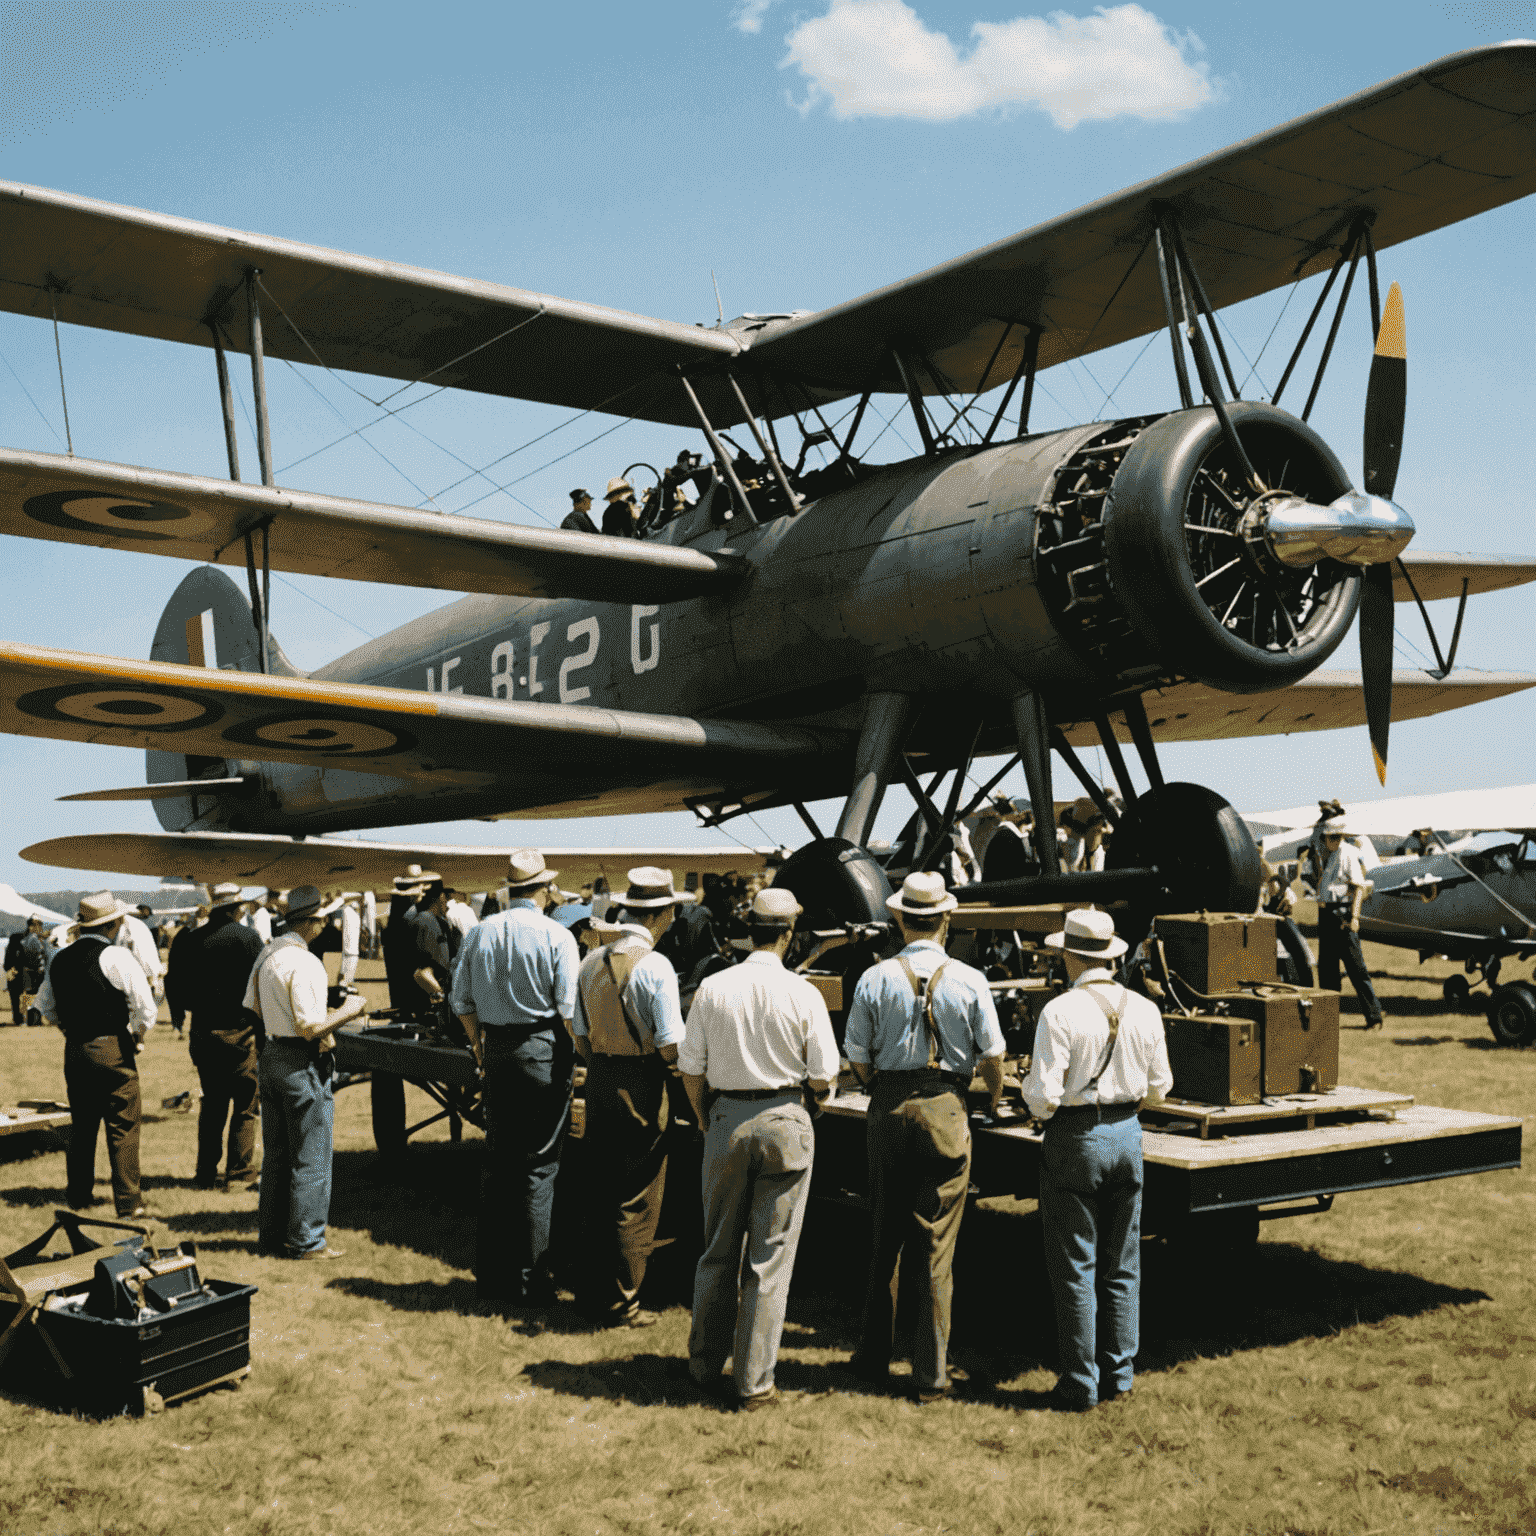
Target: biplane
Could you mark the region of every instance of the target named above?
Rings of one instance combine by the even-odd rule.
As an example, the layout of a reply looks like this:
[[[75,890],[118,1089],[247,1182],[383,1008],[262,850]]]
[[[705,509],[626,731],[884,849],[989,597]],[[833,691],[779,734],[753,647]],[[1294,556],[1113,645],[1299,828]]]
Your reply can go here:
[[[811,837],[778,872],[827,921],[881,921],[887,876],[865,846],[887,786],[905,782],[923,814],[930,867],[962,815],[968,771],[984,756],[1021,763],[1035,809],[1034,868],[994,898],[1130,900],[1166,910],[1253,906],[1258,860],[1242,821],[1213,790],[1163,782],[1158,745],[1366,725],[1384,779],[1390,725],[1529,688],[1536,676],[1454,670],[1455,640],[1432,672],[1393,671],[1394,604],[1469,597],[1536,578],[1536,557],[1419,552],[1409,512],[1393,503],[1406,403],[1406,327],[1400,293],[1378,280],[1379,252],[1536,191],[1536,43],[1513,43],[1457,54],[946,264],[833,308],[691,326],[16,184],[1,184],[0,306],[14,312],[203,347],[212,352],[229,447],[229,480],[0,449],[0,532],[204,561],[171,596],[146,661],[0,644],[0,729],[147,749],[148,784],[100,796],[151,799],[165,834],[59,839],[26,851],[40,862],[146,872],[266,869],[327,885],[368,846],[325,834],[458,818],[578,816],[691,808],[712,826],[766,806],[795,806]],[[641,539],[539,529],[277,487],[263,374],[269,356],[698,429],[706,450],[683,479],[659,475],[656,525]],[[470,594],[306,675],[287,659],[269,624],[272,570]],[[1047,432],[1030,429],[1035,382],[1046,369],[1163,330],[1172,345],[1169,410]],[[1272,399],[1242,399],[1215,316],[1225,307],[1323,272],[1328,275]],[[1374,343],[1359,485],[1308,420],[1352,295],[1369,306]],[[1052,821],[1054,756],[1117,828],[1105,871],[1060,873]],[[890,394],[910,413],[922,453],[874,464],[859,445],[871,400]],[[260,474],[241,479],[228,368],[233,351],[251,362]],[[1123,808],[1087,772],[1078,753],[1098,743],[1113,769]],[[1325,668],[1359,616],[1359,670]],[[819,828],[805,804],[841,797],[836,827]],[[835,402],[855,402],[840,433],[825,420]],[[807,472],[805,443],[815,440],[832,462]]]

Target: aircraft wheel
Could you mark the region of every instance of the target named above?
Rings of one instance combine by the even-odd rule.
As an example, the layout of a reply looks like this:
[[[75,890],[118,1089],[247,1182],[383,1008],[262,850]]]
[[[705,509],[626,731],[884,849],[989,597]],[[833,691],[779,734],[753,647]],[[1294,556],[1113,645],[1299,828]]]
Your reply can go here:
[[[1261,861],[1251,831],[1229,802],[1205,786],[1187,783],[1167,783],[1161,791],[1148,791],[1129,806],[1111,841],[1105,868],[1122,869],[1155,865],[1162,873],[1161,890],[1128,906],[1116,926],[1133,945],[1141,940],[1154,915],[1204,910],[1250,913],[1257,907],[1262,880]]]
[[[1465,975],[1453,975],[1444,982],[1442,992],[1444,1002],[1452,1011],[1464,1011],[1470,1004],[1470,985]]]
[[[1488,1023],[1495,1040],[1502,1045],[1524,1047],[1536,1043],[1536,987],[1526,982],[1514,982],[1496,989],[1488,1005]]]
[[[404,1156],[407,1143],[404,1080],[396,1073],[373,1071],[370,1084],[372,1127],[376,1146],[383,1159],[394,1160]]]

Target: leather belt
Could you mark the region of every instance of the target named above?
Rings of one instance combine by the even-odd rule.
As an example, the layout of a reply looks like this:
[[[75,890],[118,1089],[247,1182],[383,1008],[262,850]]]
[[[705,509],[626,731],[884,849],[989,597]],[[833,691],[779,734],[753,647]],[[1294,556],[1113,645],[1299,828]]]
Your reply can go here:
[[[802,1085],[794,1084],[779,1088],[738,1090],[716,1090],[719,1096],[727,1099],[747,1101],[759,1101],[799,1093]]]
[[[1060,1106],[1046,1123],[1047,1127],[1065,1119],[1073,1121],[1091,1118],[1095,1123],[1124,1121],[1138,1114],[1141,1107],[1140,1101],[1123,1101],[1089,1105]]]

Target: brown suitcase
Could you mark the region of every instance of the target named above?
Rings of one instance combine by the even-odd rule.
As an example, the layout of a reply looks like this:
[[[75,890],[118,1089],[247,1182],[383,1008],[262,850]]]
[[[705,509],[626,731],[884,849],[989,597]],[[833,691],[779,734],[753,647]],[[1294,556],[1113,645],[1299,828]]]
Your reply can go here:
[[[1273,916],[1230,913],[1202,912],[1158,917],[1154,927],[1171,971],[1200,996],[1212,996],[1232,991],[1245,983],[1276,981],[1277,920]]]
[[[1262,1101],[1262,1056],[1258,1025],[1248,1018],[1200,1015],[1191,1016],[1165,1015],[1165,1026],[1175,1097],[1215,1105],[1250,1105]]]
[[[1331,991],[1302,989],[1279,985],[1258,985],[1225,1001],[1233,1014],[1255,1021],[1259,1032],[1263,1058],[1263,1091],[1267,1095],[1323,1091],[1337,1086],[1339,1073],[1339,994]]]

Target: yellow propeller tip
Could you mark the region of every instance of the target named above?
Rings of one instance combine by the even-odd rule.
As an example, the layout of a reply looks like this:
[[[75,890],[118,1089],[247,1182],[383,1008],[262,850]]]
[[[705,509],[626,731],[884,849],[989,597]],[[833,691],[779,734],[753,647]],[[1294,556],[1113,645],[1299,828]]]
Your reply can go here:
[[[1386,761],[1373,745],[1372,750],[1373,759],[1379,782],[1384,787],[1386,783],[1387,769]]]
[[[1406,340],[1404,307],[1400,285],[1394,281],[1389,289],[1375,346],[1375,355],[1406,361]]]

